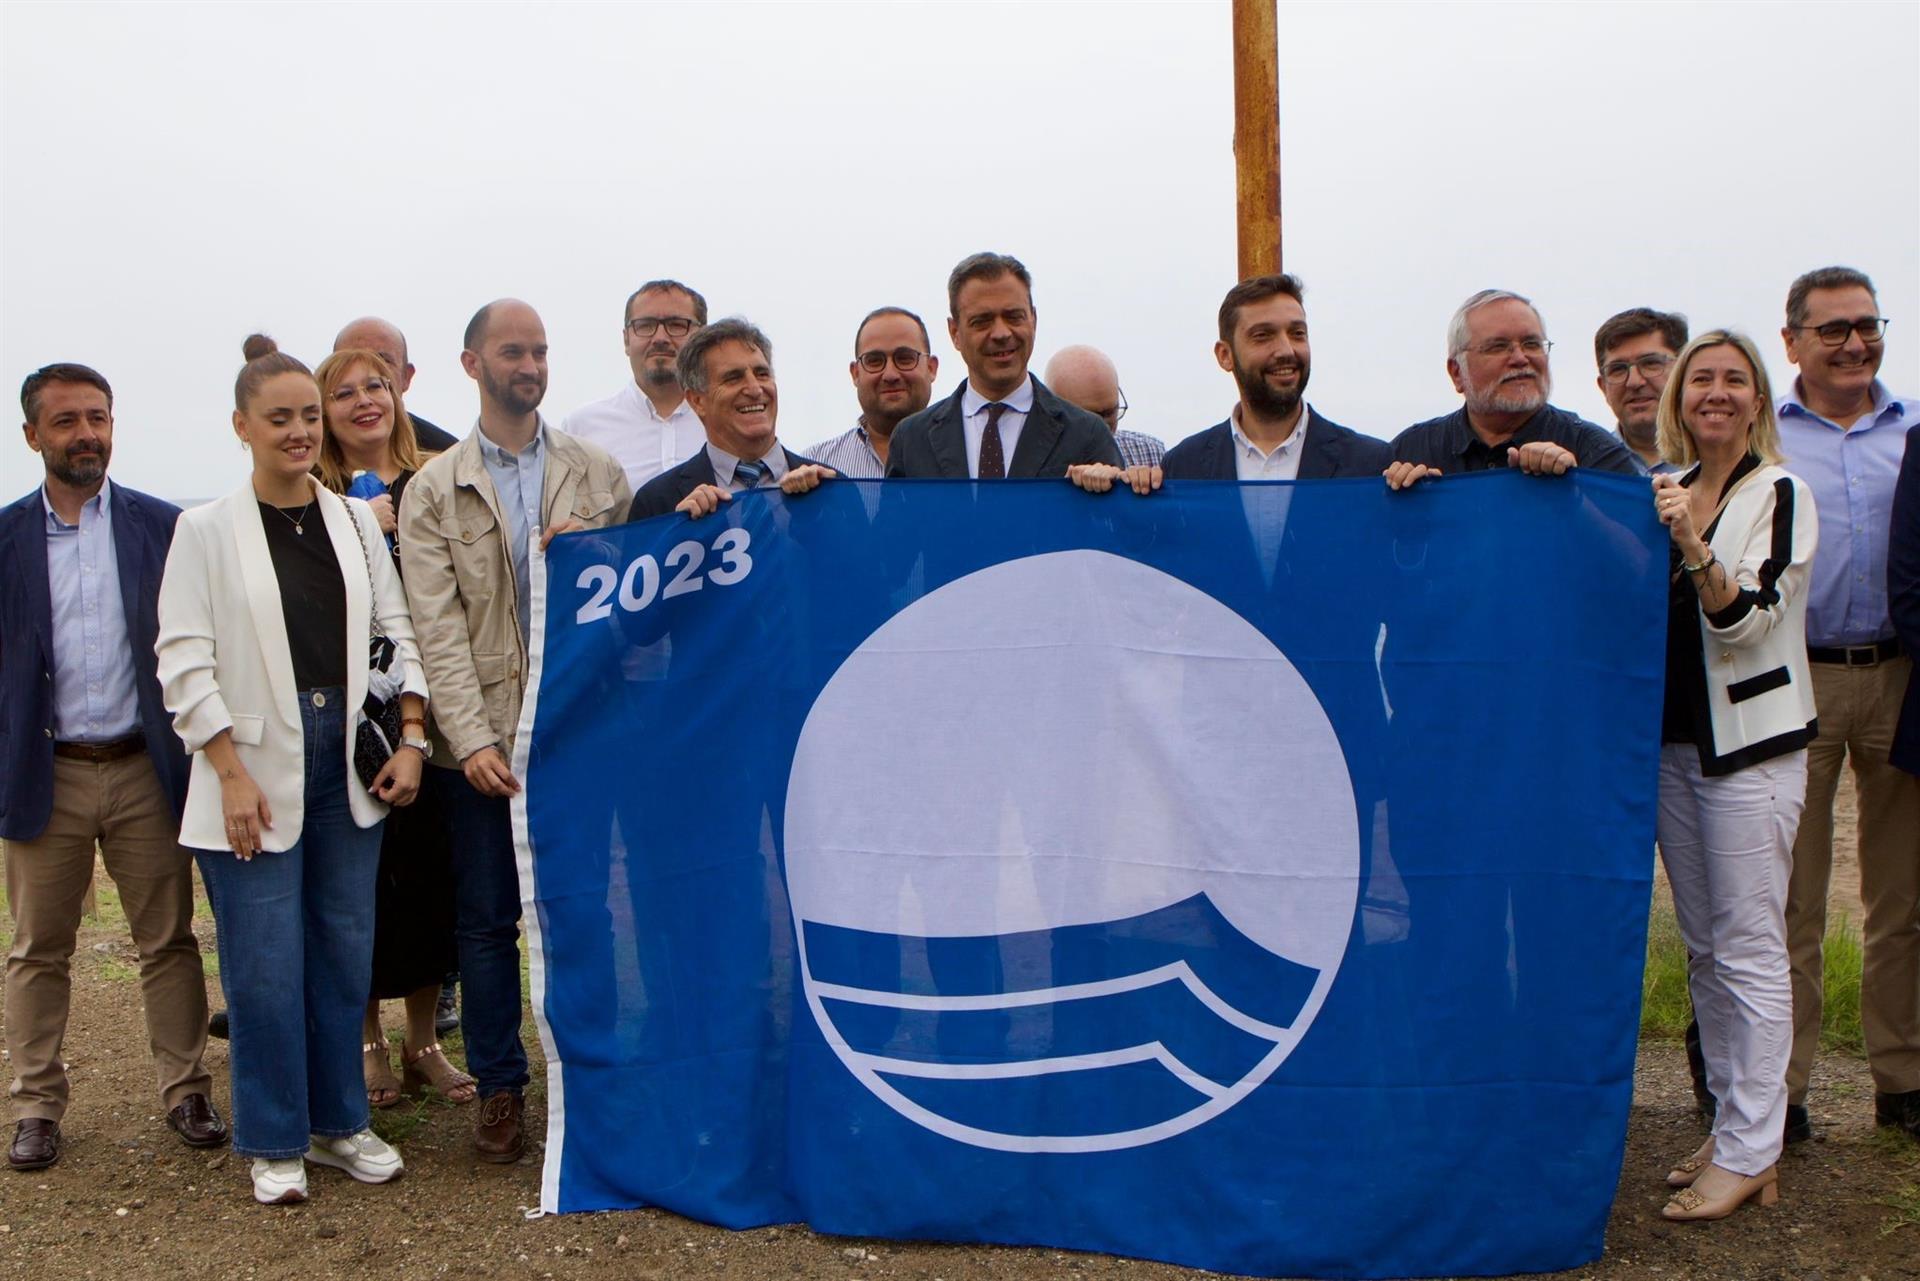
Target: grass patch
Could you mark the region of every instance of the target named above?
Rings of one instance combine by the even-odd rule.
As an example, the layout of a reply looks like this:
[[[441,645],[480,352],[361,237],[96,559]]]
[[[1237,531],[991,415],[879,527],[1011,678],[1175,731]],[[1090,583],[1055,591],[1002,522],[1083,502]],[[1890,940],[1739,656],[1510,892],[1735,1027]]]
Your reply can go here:
[[[1891,1211],[1879,1228],[1882,1235],[1888,1235],[1904,1227],[1920,1227],[1920,1184],[1907,1184],[1890,1195],[1875,1202]]]
[[[139,976],[137,968],[125,964],[111,957],[103,956],[97,967],[98,973],[106,979],[119,982],[136,981]]]
[[[1646,966],[1643,979],[1642,1037],[1679,1040],[1692,1016],[1687,984],[1687,953],[1670,903],[1664,896],[1656,898],[1649,922]],[[1860,992],[1863,952],[1859,928],[1838,914],[1829,922],[1824,941],[1824,1010],[1821,1041],[1822,1051],[1860,1055],[1865,1051],[1860,1020]]]

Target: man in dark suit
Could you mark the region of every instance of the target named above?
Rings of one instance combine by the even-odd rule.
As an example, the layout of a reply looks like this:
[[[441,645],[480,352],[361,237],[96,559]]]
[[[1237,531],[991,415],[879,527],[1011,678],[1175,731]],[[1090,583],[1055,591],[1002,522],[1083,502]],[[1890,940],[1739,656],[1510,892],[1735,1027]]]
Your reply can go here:
[[[118,888],[138,955],[146,1019],[166,1120],[189,1146],[214,1147],[226,1141],[226,1125],[209,1103],[210,1077],[202,1063],[206,1032],[205,974],[192,926],[191,859],[177,842],[189,771],[156,677],[157,599],[178,508],[106,480],[112,437],[111,389],[103,377],[86,366],[56,363],[29,375],[21,391],[26,442],[42,457],[46,481],[32,493],[0,510],[0,718],[0,827],[14,935],[5,970],[5,1036],[13,1070],[16,1123],[7,1161],[16,1170],[38,1170],[58,1161],[70,1084],[60,1054],[69,1012],[71,958],[97,847]]]
[[[1897,636],[1909,654],[1920,654],[1920,425],[1909,429],[1891,508],[1892,523],[1888,555],[1888,591],[1889,613]],[[1894,766],[1920,776],[1920,677],[1910,676],[1889,758]]]
[[[337,334],[333,348],[335,352],[352,348],[374,351],[393,368],[403,398],[409,392],[416,367],[411,363],[404,334],[391,323],[376,317],[364,317],[351,322]],[[408,409],[408,414],[421,449],[430,453],[441,453],[458,443],[459,438]]]
[[[773,372],[770,341],[760,329],[740,317],[729,317],[697,330],[683,343],[678,356],[679,377],[687,400],[707,432],[707,445],[683,463],[646,483],[634,497],[627,520],[636,521],[676,511],[697,519],[709,515],[738,492],[757,487],[777,487],[789,495],[807,492],[837,473],[782,447],[777,440],[777,387]]]
[[[969,479],[1068,477],[1088,489],[1105,489],[1124,476],[1141,493],[1144,482],[1122,469],[1121,454],[1106,423],[1094,415],[1061,400],[1028,371],[1036,328],[1030,274],[1016,258],[983,252],[962,260],[950,273],[948,334],[967,368],[967,378],[955,393],[903,421],[893,432],[886,477]]]
[[[1288,273],[1243,280],[1228,292],[1219,310],[1219,338],[1213,351],[1221,368],[1234,376],[1241,394],[1228,419],[1177,444],[1166,455],[1161,466],[1167,478],[1245,480],[1314,479],[1381,474],[1392,459],[1388,442],[1354,432],[1323,417],[1302,399],[1310,377],[1311,357],[1301,281]]]

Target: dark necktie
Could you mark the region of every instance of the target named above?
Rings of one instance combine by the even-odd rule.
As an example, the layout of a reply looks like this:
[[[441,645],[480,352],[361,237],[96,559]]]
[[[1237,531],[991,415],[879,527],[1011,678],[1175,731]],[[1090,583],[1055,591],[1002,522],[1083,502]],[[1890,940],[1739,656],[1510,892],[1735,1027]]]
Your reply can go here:
[[[981,442],[977,473],[977,479],[1005,479],[1006,473],[1003,446],[998,424],[999,418],[1009,407],[1001,402],[991,402],[986,407],[987,419]]]
[[[763,477],[767,474],[768,468],[762,462],[741,460],[736,462],[734,472],[735,479],[746,489],[757,487]]]

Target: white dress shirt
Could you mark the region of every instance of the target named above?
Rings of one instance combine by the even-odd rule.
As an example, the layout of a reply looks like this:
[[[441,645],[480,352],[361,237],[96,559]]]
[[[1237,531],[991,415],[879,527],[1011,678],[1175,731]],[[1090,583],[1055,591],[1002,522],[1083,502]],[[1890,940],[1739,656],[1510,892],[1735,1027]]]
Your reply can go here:
[[[1020,434],[1034,401],[1033,379],[1030,375],[1016,391],[999,401],[1007,407],[998,420],[998,429],[1002,443],[1004,465],[1007,475],[1011,475],[1012,463]],[[981,447],[987,422],[987,407],[991,402],[977,391],[969,379],[963,391],[961,404],[969,477],[978,479]]]
[[[1240,423],[1241,407],[1237,402],[1229,415],[1230,431],[1234,449],[1237,478],[1242,481],[1279,480],[1297,480],[1303,450],[1303,444],[1310,424],[1311,410],[1303,404],[1299,421],[1287,438],[1269,452],[1254,444],[1243,432]]]
[[[694,456],[706,443],[705,429],[684,398],[671,414],[663,418],[637,384],[629,381],[621,390],[608,398],[577,407],[561,424],[562,431],[606,449],[621,464],[631,488],[636,491],[649,480]]]

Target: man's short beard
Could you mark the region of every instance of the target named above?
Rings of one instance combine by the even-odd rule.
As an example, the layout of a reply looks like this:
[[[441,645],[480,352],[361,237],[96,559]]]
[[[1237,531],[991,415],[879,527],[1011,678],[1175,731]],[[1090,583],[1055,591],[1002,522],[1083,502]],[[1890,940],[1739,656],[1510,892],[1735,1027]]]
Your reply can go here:
[[[1278,419],[1291,416],[1299,407],[1310,377],[1310,363],[1298,362],[1299,377],[1296,387],[1290,391],[1279,390],[1268,384],[1262,371],[1246,369],[1235,357],[1234,374],[1243,401],[1254,413],[1263,418]]]
[[[1467,408],[1472,412],[1510,414],[1537,412],[1547,404],[1550,393],[1550,380],[1542,374],[1534,378],[1524,390],[1517,389],[1518,379],[1515,390],[1502,391],[1509,384],[1499,380],[1485,391],[1477,389],[1468,378],[1465,396]]]
[[[484,386],[490,397],[502,408],[514,414],[524,414],[533,413],[544,399],[545,390],[544,386],[533,387],[530,392],[513,384],[511,380],[505,384],[498,383],[483,369]],[[532,399],[524,400],[529,393]]]
[[[642,375],[642,382],[652,387],[660,389],[677,389],[681,386],[676,364],[670,364],[662,366],[647,366]]]
[[[111,449],[103,447],[96,453],[82,453],[77,455],[70,451],[47,458],[47,470],[56,480],[69,487],[84,488],[98,483],[105,477]]]

